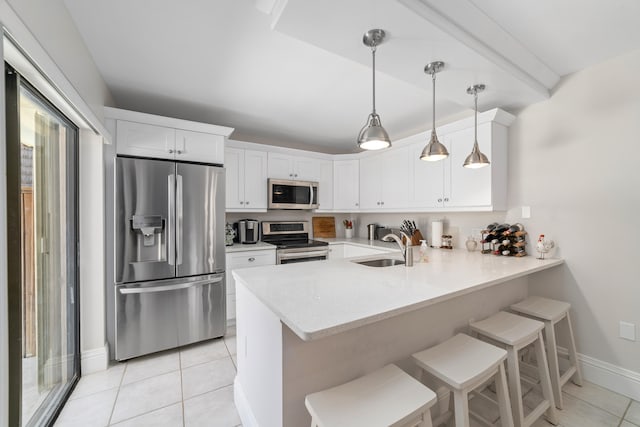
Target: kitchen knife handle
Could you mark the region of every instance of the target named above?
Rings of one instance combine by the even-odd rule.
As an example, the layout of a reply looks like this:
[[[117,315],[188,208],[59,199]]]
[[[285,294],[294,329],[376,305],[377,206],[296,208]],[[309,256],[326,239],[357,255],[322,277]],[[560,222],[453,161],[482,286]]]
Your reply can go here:
[[[167,241],[167,251],[166,255],[168,265],[175,265],[175,236],[174,232],[175,222],[175,175],[171,173],[168,177],[168,221],[166,241]]]

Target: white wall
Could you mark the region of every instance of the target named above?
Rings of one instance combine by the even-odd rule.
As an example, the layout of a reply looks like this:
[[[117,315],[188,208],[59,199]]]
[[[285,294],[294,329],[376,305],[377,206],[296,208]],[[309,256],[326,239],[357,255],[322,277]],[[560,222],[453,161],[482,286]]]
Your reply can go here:
[[[103,105],[113,106],[114,102],[98,69],[79,32],[65,6],[63,0],[6,0],[48,54],[90,107],[99,120],[103,120]]]
[[[558,255],[566,259],[566,267],[530,278],[530,292],[570,301],[573,307],[578,352],[640,374],[640,341],[632,342],[618,338],[618,322],[622,320],[636,324],[636,334],[640,336],[640,222],[640,172],[636,163],[640,156],[640,97],[638,90],[640,71],[640,50],[591,67],[564,78],[548,100],[531,106],[522,111],[510,129],[509,150],[509,199],[512,209],[506,219],[522,205],[531,206],[532,219],[523,222],[534,236],[542,232],[556,241]]]

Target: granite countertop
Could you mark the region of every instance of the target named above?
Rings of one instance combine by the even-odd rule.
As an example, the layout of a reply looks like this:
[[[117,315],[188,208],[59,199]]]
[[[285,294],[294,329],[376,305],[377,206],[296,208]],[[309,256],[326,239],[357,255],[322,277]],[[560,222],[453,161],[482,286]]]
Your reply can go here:
[[[412,268],[401,265],[381,268],[369,267],[354,263],[353,258],[259,267],[232,272],[237,281],[251,292],[303,340],[310,341],[385,319],[562,264],[564,260],[558,259],[539,260],[532,256],[517,258],[481,254],[479,251],[428,249],[429,263],[416,263]],[[355,239],[322,239],[336,243],[356,243]],[[403,259],[399,251],[386,257]],[[361,260],[380,258],[380,255],[355,258]]]

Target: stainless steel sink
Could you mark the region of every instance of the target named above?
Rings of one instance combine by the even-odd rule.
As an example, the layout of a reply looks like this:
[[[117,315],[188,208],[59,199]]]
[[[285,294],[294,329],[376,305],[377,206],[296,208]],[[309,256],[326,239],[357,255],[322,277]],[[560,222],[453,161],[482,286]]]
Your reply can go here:
[[[405,265],[405,261],[391,258],[382,258],[380,259],[376,259],[364,261],[352,261],[352,262],[363,265],[373,267],[386,267],[400,265]]]

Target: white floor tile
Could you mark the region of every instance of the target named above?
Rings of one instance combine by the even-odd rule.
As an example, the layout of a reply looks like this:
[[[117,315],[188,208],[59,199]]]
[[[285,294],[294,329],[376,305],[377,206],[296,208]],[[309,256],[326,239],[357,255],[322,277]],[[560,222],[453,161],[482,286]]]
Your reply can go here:
[[[114,423],[128,419],[172,404],[182,400],[180,371],[175,371],[121,386],[115,406],[111,422]]]
[[[125,370],[125,364],[117,364],[109,367],[107,370],[87,375],[81,377],[72,394],[70,399],[75,399],[89,395],[97,392],[119,387]]]
[[[123,384],[128,384],[137,381],[180,369],[180,362],[179,353],[176,349],[171,351],[159,353],[131,360],[127,364],[123,380]]]
[[[224,338],[225,344],[226,344],[230,354],[235,356],[236,352],[236,336],[234,335],[232,336],[225,336]]]
[[[579,399],[573,397],[564,393],[563,404],[565,409],[557,411],[559,423],[562,427],[617,427],[620,422],[620,418],[613,415],[605,411],[595,407]]]
[[[231,336],[235,336],[236,334],[236,325],[234,324],[229,326],[228,325],[227,330],[225,336],[229,337]]]
[[[201,395],[184,401],[184,413],[185,427],[231,427],[239,425],[241,422],[233,401],[233,387],[229,386],[215,391],[206,393]]]
[[[182,370],[183,392],[184,399],[186,399],[210,391],[232,384],[236,374],[235,366],[233,364],[230,357],[213,361],[187,368]]]
[[[182,403],[180,402],[167,407],[156,410],[143,415],[132,418],[116,424],[111,424],[112,426],[123,427],[183,427],[183,422]]]
[[[636,401],[633,401],[628,409],[626,415],[625,413],[624,419],[630,422],[639,426],[640,426],[640,403]]]
[[[195,344],[180,350],[180,359],[181,367],[184,368],[211,361],[229,357],[229,353],[223,339],[214,339],[206,342]]]
[[[98,392],[91,395],[68,401],[59,416],[55,424],[56,427],[103,427],[108,425],[110,416],[113,409],[118,391],[117,387],[112,389]]]
[[[583,386],[581,387],[569,382],[563,387],[563,391],[567,394],[576,397],[617,416],[622,417],[630,402],[629,398],[607,390],[587,381],[583,381]]]

